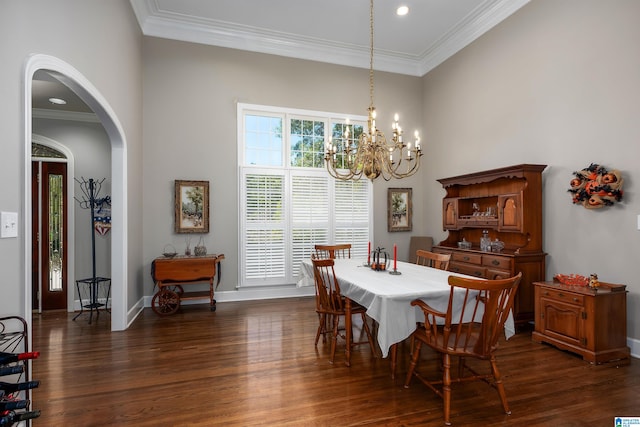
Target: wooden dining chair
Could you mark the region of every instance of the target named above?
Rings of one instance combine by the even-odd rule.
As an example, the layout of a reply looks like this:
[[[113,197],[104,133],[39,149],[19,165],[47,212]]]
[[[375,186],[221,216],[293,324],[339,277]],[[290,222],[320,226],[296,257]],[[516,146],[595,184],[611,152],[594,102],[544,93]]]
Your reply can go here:
[[[314,270],[314,276],[316,292],[316,310],[320,317],[320,323],[317,331],[315,344],[317,345],[320,335],[330,331],[324,330],[326,324],[331,324],[331,355],[330,364],[334,362],[337,340],[339,336],[343,338],[347,341],[348,334],[341,335],[339,330],[340,318],[346,316],[346,305],[345,298],[341,295],[340,287],[335,275],[333,259],[322,259],[312,258]],[[362,322],[362,327],[367,337],[366,341],[357,341],[346,342],[346,347],[350,349],[355,346],[368,343],[370,345],[372,353],[375,354],[375,349],[373,339],[366,318],[366,308],[354,302],[351,302],[351,315],[357,314],[361,316]],[[350,334],[351,338],[355,335]]]
[[[497,366],[495,353],[498,348],[498,339],[504,331],[504,325],[512,309],[515,295],[522,276],[522,272],[514,277],[496,280],[484,280],[453,276],[447,278],[451,287],[447,313],[436,311],[420,299],[412,301],[410,305],[420,307],[424,313],[425,324],[414,332],[415,344],[404,387],[408,388],[413,375],[420,380],[444,400],[444,420],[446,425],[450,425],[451,384],[455,383],[482,380],[497,389],[505,413],[510,414],[505,392],[500,373]],[[416,370],[422,344],[425,344],[441,355],[442,377],[432,380]],[[488,361],[490,366],[489,373],[479,373],[466,364],[467,357]],[[451,356],[457,357],[458,363],[456,375],[451,377]],[[460,315],[453,316],[453,308],[461,304]]]
[[[331,245],[325,244],[315,244],[315,254],[316,258],[321,259],[326,259],[347,258],[351,258],[351,244],[335,244]]]
[[[434,253],[430,251],[418,249],[416,252],[416,264],[435,268],[443,270],[447,270],[449,265],[451,254]]]
[[[415,255],[415,264],[434,268],[443,270],[447,270],[449,265],[451,254],[447,254],[435,253],[428,250],[422,249],[417,249]],[[422,326],[422,322],[418,322],[418,327]],[[411,349],[413,349],[413,337],[411,343]]]

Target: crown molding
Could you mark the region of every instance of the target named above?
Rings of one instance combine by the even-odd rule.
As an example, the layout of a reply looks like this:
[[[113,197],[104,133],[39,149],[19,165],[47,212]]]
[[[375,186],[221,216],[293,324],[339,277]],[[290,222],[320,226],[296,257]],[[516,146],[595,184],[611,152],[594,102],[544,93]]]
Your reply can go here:
[[[424,75],[470,44],[498,24],[528,3],[531,0],[493,0],[485,2],[456,26],[446,33],[420,57],[419,71],[419,75]]]
[[[171,13],[159,9],[156,0],[130,0],[134,11],[144,35],[149,36],[282,56],[368,69],[369,65],[369,47],[337,43],[333,41],[274,31],[265,30],[238,24]],[[374,66],[376,70],[415,76],[422,76],[465,47],[531,0],[484,0],[473,12],[429,47],[420,55],[412,55],[376,49]]]
[[[64,120],[80,122],[101,123],[96,114],[91,113],[67,111],[62,111],[46,109],[32,108],[32,118],[43,119]]]

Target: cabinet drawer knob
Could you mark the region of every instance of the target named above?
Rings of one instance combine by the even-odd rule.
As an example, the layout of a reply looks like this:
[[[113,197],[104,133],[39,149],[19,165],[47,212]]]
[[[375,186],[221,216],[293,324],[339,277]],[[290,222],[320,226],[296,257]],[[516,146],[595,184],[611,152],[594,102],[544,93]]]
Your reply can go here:
[[[497,260],[493,260],[492,263],[495,267],[496,266],[500,265],[500,262]]]
[[[560,292],[558,294],[559,297],[564,297],[564,294]]]
[[[574,302],[577,302],[578,300],[577,296],[576,298],[575,296],[573,299]]]
[[[469,261],[471,259],[467,256],[466,255],[463,259],[466,261]]]

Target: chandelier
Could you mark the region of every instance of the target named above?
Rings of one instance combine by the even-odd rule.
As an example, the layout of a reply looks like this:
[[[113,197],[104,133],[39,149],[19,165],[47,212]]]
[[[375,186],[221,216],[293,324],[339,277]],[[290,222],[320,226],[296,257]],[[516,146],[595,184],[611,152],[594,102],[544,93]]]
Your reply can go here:
[[[370,0],[370,56],[369,79],[370,103],[368,111],[367,129],[363,131],[357,140],[353,136],[353,128],[347,119],[343,136],[337,141],[333,141],[331,136],[326,144],[325,161],[329,174],[339,180],[359,180],[363,175],[372,181],[381,175],[387,181],[392,178],[401,179],[411,176],[419,169],[421,153],[419,134],[416,130],[414,143],[403,141],[403,131],[398,122],[399,118],[396,113],[392,124],[393,136],[388,142],[383,132],[376,127],[376,112],[373,101],[374,95],[373,63],[374,49],[373,45],[374,35],[374,15],[373,0]]]

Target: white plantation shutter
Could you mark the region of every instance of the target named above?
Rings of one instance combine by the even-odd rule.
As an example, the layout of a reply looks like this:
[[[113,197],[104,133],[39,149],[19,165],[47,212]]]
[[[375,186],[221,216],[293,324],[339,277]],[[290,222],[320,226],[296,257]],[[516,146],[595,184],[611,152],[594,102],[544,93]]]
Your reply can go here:
[[[246,174],[244,182],[244,199],[245,203],[244,220],[244,238],[243,253],[245,278],[258,284],[265,284],[282,283],[286,276],[285,208],[284,187],[286,178],[282,175],[272,175]]]
[[[240,268],[239,287],[271,286],[295,284],[299,278],[301,260],[309,258],[314,251],[314,244],[352,243],[351,257],[366,259],[367,244],[370,239],[372,214],[372,184],[366,179],[357,182],[336,180],[330,177],[322,163],[324,138],[334,126],[338,129],[345,123],[332,119],[333,114],[238,104],[238,119],[240,182]],[[289,157],[289,161],[279,161],[278,156]]]
[[[351,254],[352,258],[366,258],[369,239],[370,207],[370,193],[369,189],[370,185],[369,181],[364,178],[359,181],[343,181],[335,180],[335,200],[334,243],[352,243],[352,249]]]
[[[291,226],[292,232],[292,264],[294,278],[298,276],[301,261],[310,257],[315,244],[327,242],[329,235],[329,216],[330,212],[328,174],[317,174],[305,175],[292,174]]]

